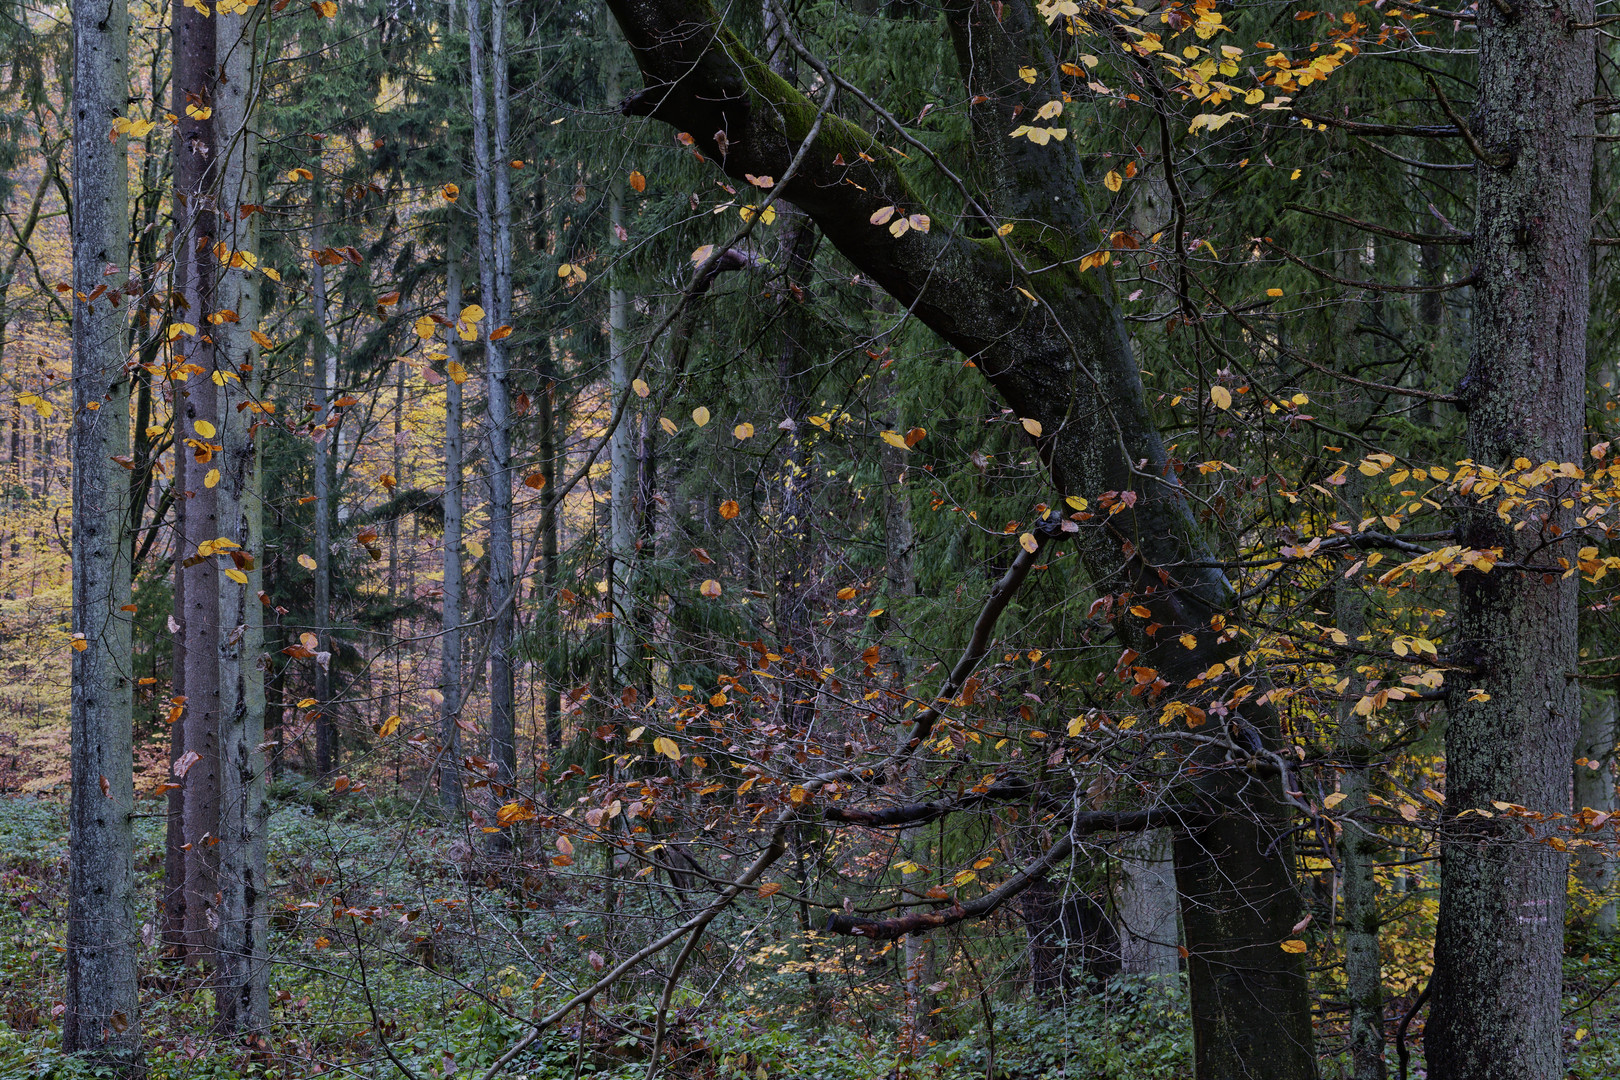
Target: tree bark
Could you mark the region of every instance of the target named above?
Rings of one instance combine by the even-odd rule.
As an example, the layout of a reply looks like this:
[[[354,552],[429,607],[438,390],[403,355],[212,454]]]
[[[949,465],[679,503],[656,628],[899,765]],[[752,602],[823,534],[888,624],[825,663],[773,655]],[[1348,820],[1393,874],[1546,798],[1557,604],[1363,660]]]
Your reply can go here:
[[[508,158],[508,106],[504,2],[491,2],[488,28],[487,76],[482,0],[468,0],[469,72],[472,105],[481,301],[487,312],[481,324],[485,346],[487,473],[490,494],[489,557],[489,618],[490,757],[495,766],[491,813],[500,805],[516,771],[513,639],[516,585],[513,561],[512,488],[510,430],[510,375],[507,345],[492,332],[509,322],[511,307],[511,209]],[[508,839],[504,831],[488,834],[491,847],[503,848]]]
[[[173,317],[196,328],[175,338],[186,376],[175,405],[177,437],[191,447],[184,478],[176,477],[186,502],[182,631],[185,636],[185,758],[183,816],[186,866],[185,929],[188,963],[197,964],[211,957],[215,944],[220,791],[218,747],[220,685],[218,583],[220,572],[205,546],[222,535],[217,511],[218,413],[214,382],[215,356],[206,315],[215,310],[213,246],[216,228],[213,198],[218,156],[215,120],[203,111],[213,106],[216,49],[213,24],[209,16],[179,2],[174,5],[173,112],[182,119],[176,132],[174,174],[177,227],[174,243],[175,289],[186,305]]]
[[[265,796],[265,722],[262,492],[258,432],[262,383],[257,345],[249,334],[258,327],[260,313],[256,215],[241,216],[240,207],[258,203],[258,144],[251,126],[252,104],[257,91],[255,24],[244,11],[215,12],[216,53],[222,60],[213,106],[219,134],[219,239],[226,253],[216,296],[222,309],[235,312],[239,322],[222,321],[213,327],[220,377],[217,396],[221,447],[217,508],[223,536],[235,540],[240,548],[225,555],[234,564],[218,575],[220,722],[219,922],[215,991],[218,1031],[232,1034],[261,1031],[269,1027],[269,969],[266,852],[269,811]]]
[[[337,767],[339,747],[332,701],[330,663],[332,651],[332,527],[337,451],[337,418],[332,408],[337,386],[337,354],[330,332],[325,265],[317,259],[311,265],[312,311],[315,323],[312,358],[314,380],[320,391],[321,416],[326,425],[313,443],[314,497],[314,631],[318,642],[314,678],[316,754],[316,778],[324,780]],[[324,247],[324,220],[323,177],[317,156],[317,169],[312,185],[311,247],[318,251]]]
[[[610,522],[608,550],[610,563],[610,601],[612,648],[611,688],[616,691],[635,684],[637,612],[634,598],[635,540],[634,508],[637,468],[633,445],[634,417],[627,415],[615,426],[610,438]],[[622,189],[616,175],[608,180],[611,248],[620,257],[609,292],[609,388],[612,402],[626,401],[629,389],[629,296],[622,283],[628,267],[622,260],[624,243],[618,238],[623,229]],[[616,67],[608,75],[607,92],[610,103],[619,99],[619,77]]]
[[[1472,678],[1448,679],[1450,716],[1446,732],[1446,808],[1440,832],[1442,868],[1431,1012],[1425,1043],[1430,1076],[1445,1080],[1550,1080],[1563,1075],[1560,1007],[1567,858],[1510,818],[1494,817],[1493,801],[1514,802],[1548,814],[1569,809],[1570,775],[1579,712],[1576,578],[1561,571],[1558,537],[1574,535],[1577,509],[1561,505],[1579,482],[1556,478],[1532,491],[1519,509],[1499,519],[1495,498],[1462,512],[1463,543],[1473,548],[1501,548],[1503,562],[1547,566],[1547,571],[1502,569],[1459,574],[1458,659],[1476,669]],[[1593,146],[1590,109],[1594,75],[1593,36],[1569,25],[1593,21],[1592,3],[1577,0],[1566,6],[1480,5],[1479,70],[1474,137],[1491,160],[1478,162],[1474,243],[1474,352],[1461,391],[1468,416],[1467,455],[1481,469],[1582,461],[1589,282],[1588,249]]]
[[[132,649],[130,570],[127,552],[128,482],[115,459],[129,450],[129,381],[124,369],[127,315],[106,293],[124,286],[127,275],[128,213],[126,138],[107,138],[113,121],[124,112],[129,90],[127,65],[128,13],[125,3],[74,2],[72,265],[75,296],[72,321],[73,459],[71,766],[69,885],[63,1049],[70,1053],[83,1052],[121,1077],[136,1073],[141,1048],[136,965],[137,925],[133,856],[132,688],[127,666]]]
[[[1170,831],[1163,828],[1155,828],[1121,840],[1119,857],[1122,879],[1116,893],[1117,922],[1120,940],[1121,973],[1128,975],[1175,975],[1180,967],[1178,914]]]
[[[1583,712],[1574,771],[1574,809],[1589,808],[1612,813],[1616,808],[1616,791],[1613,771],[1620,734],[1617,718],[1616,695],[1610,692],[1588,692]],[[1580,914],[1590,935],[1599,940],[1615,936],[1617,928],[1615,890],[1616,870],[1614,857],[1602,851],[1587,849],[1578,856],[1576,868],[1577,880],[1599,901],[1589,910]]]
[[[441,626],[440,721],[441,748],[437,779],[441,806],[447,814],[459,813],[464,802],[461,781],[460,714],[463,700],[462,663],[463,573],[461,555],[463,520],[463,467],[462,386],[454,377],[446,378],[446,406],[444,457]],[[462,304],[460,242],[453,237],[446,245],[446,319],[457,320]],[[459,334],[449,334],[447,367],[460,364],[461,355]]]
[[[1041,425],[1036,444],[1061,496],[1134,491],[1134,506],[1083,523],[1075,540],[1098,593],[1133,594],[1133,604],[1118,604],[1120,634],[1170,686],[1181,687],[1218,661],[1229,665],[1241,649],[1224,620],[1238,614],[1233,590],[1212,561],[1150,414],[1107,272],[1079,272],[1076,257],[1093,245],[1098,223],[1075,145],[1008,139],[1016,115],[1062,96],[1044,22],[1026,1],[957,0],[946,9],[969,94],[986,211],[998,219],[1040,222],[1045,228],[1020,228],[1003,240],[971,238],[936,216],[928,232],[874,227],[872,215],[895,206],[910,214],[927,210],[882,142],[836,115],[822,118],[821,135],[783,191],[857,268],[978,366],[1017,415]],[[1176,839],[1177,874],[1186,933],[1197,1071],[1202,1079],[1312,1077],[1316,1068],[1304,959],[1280,950],[1300,912],[1281,786],[1214,770],[1189,783],[1208,815],[1182,829]],[[818,106],[770,71],[724,28],[707,0],[609,0],[640,65],[647,88],[625,102],[626,113],[652,116],[685,131],[731,175],[782,175],[818,119]],[[1280,730],[1274,710],[1250,698],[1233,708],[1232,733],[1249,741],[1276,747]],[[1150,620],[1124,614],[1130,606],[1147,607]],[[1149,620],[1164,628],[1151,640],[1142,630]],[[1194,649],[1177,644],[1181,634],[1192,635]],[[1025,274],[1025,260],[1048,270]]]

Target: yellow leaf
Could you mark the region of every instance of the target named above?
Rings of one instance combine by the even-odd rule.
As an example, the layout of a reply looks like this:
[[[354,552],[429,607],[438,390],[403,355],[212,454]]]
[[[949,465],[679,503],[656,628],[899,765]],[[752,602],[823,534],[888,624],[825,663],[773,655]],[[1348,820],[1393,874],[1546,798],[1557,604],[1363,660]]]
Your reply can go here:
[[[1019,67],[1018,74],[1021,80],[1032,86],[1036,81],[1037,73],[1035,67]]]
[[[297,707],[301,709],[311,708],[317,704],[317,700],[314,698],[304,698],[299,701]]]
[[[890,430],[881,431],[881,437],[884,442],[898,449],[909,451],[910,447],[907,443],[906,438],[898,433]]]
[[[1020,535],[1019,540],[1020,546],[1027,552],[1033,554],[1037,549],[1039,545],[1033,534],[1028,531]]]
[[[722,589],[718,581],[711,579],[706,579],[700,586],[700,594],[706,598],[711,599],[716,599],[721,595]]]
[[[317,562],[313,557],[306,553],[300,554],[297,558],[297,562],[306,569],[313,571],[317,568]]]
[[[253,341],[262,348],[269,349],[274,347],[273,340],[259,330],[250,330],[249,334]]]
[[[706,425],[710,420],[710,412],[705,406],[700,406],[692,411],[692,419],[697,426],[702,427]]]
[[[1032,437],[1040,437],[1043,432],[1043,426],[1040,421],[1035,419],[1026,417],[1021,419],[1021,425]]]
[[[391,715],[384,722],[379,729],[378,733],[380,737],[386,738],[394,733],[399,727],[402,721],[401,717],[397,715]]]
[[[747,422],[743,422],[735,426],[733,431],[734,437],[740,441],[749,439],[756,433],[752,424]]]
[[[1216,385],[1211,387],[1210,394],[1213,405],[1222,410],[1230,409],[1232,402],[1232,395],[1224,386]]]
[[[337,5],[335,0],[316,0],[311,5],[312,9],[325,18],[335,18],[337,11]]]
[[[964,886],[976,880],[978,875],[974,872],[970,870],[964,870],[956,874],[953,879],[953,883],[959,887]]]
[[[1323,808],[1329,810],[1333,809],[1347,798],[1346,794],[1342,792],[1336,792],[1326,796],[1323,800]]]
[[[513,802],[503,805],[498,809],[496,817],[497,824],[501,826],[507,826],[521,821],[534,819],[537,815],[535,811],[520,803]]]
[[[853,600],[857,592],[855,588],[847,586],[839,589],[836,595],[839,600],[844,601]]]
[[[714,245],[708,244],[699,247],[692,252],[690,258],[691,262],[695,264],[701,264],[711,256],[714,250]]]
[[[437,330],[437,325],[431,317],[425,315],[418,318],[414,324],[414,331],[418,337],[425,340],[434,338]]]
[[[225,575],[231,580],[239,584],[244,585],[248,583],[248,576],[242,571],[233,567],[229,567],[224,570]]]
[[[204,485],[206,489],[212,489],[217,486],[221,478],[220,471],[216,468],[209,470],[204,479]]]
[[[653,747],[656,752],[672,760],[677,761],[681,760],[682,755],[679,747],[673,740],[667,737],[661,736],[654,740]]]
[[[1285,952],[1293,954],[1304,954],[1307,950],[1307,945],[1303,940],[1295,939],[1291,939],[1281,943],[1280,947]]]
[[[206,420],[198,420],[194,422],[194,428],[198,435],[204,438],[213,438],[216,434],[216,428],[212,423]]]
[[[468,551],[476,558],[482,558],[485,553],[485,549],[481,542],[474,539],[465,539],[464,544]]]
[[[463,366],[458,362],[452,361],[447,364],[447,373],[454,382],[459,385],[465,383],[468,379],[468,374]]]
[[[185,111],[187,116],[198,121],[210,119],[212,114],[211,107],[188,104]]]
[[[1016,226],[1011,222],[1007,222],[1000,225],[996,230],[998,236],[1005,236],[1011,233]]]
[[[645,398],[650,395],[650,386],[642,379],[638,377],[632,381],[632,388],[638,397]]]
[[[809,798],[809,794],[803,786],[794,785],[789,792],[789,800],[793,805],[798,806],[804,804]]]
[[[1186,649],[1190,651],[1197,647],[1197,638],[1193,635],[1189,633],[1181,635],[1178,639],[1179,643]]]
[[[1110,170],[1106,175],[1104,179],[1105,186],[1112,192],[1118,192],[1121,188],[1123,184],[1123,177],[1116,171]]]
[[[260,269],[264,275],[274,281],[279,282],[282,280],[278,271],[272,268],[265,267]]]
[[[1278,288],[1269,288],[1265,294],[1269,297],[1280,297],[1284,295],[1283,289]]]
[[[482,307],[476,304],[465,306],[460,313],[459,318],[461,321],[469,323],[478,323],[485,317],[486,313]]]
[[[660,426],[665,433],[672,436],[676,434],[678,429],[675,423],[670,419],[666,417],[660,417]]]

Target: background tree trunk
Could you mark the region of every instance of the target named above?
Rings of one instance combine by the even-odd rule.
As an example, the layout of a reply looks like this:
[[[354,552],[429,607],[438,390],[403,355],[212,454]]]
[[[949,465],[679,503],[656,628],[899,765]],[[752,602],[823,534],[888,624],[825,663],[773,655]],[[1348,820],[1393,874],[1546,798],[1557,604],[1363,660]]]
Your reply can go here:
[[[239,322],[221,322],[213,328],[222,380],[218,388],[221,445],[218,505],[222,534],[241,546],[229,555],[239,576],[219,575],[220,784],[219,867],[220,905],[215,992],[218,1030],[231,1033],[263,1031],[269,1024],[269,966],[266,855],[269,809],[265,796],[265,737],[263,536],[258,409],[263,383],[257,347],[250,334],[260,322],[259,273],[236,254],[257,255],[257,214],[241,217],[240,206],[258,203],[258,149],[250,115],[258,75],[248,15],[240,11],[215,13],[216,53],[222,60],[214,107],[220,136],[219,239],[229,254],[217,288],[220,308],[236,312]]]
[[[1576,510],[1558,505],[1577,482],[1555,478],[1528,497],[1552,502],[1523,507],[1513,516],[1522,528],[1498,518],[1493,497],[1462,514],[1463,542],[1473,548],[1501,547],[1504,562],[1548,566],[1547,572],[1504,569],[1459,574],[1459,661],[1476,669],[1472,678],[1449,679],[1450,717],[1446,733],[1446,808],[1441,830],[1442,870],[1431,1013],[1425,1043],[1430,1075],[1445,1080],[1549,1080],[1564,1075],[1560,1010],[1567,857],[1524,832],[1519,821],[1464,811],[1493,812],[1492,801],[1511,801],[1548,814],[1568,810],[1579,697],[1577,670],[1577,578],[1562,574],[1555,538],[1573,532]],[[1461,390],[1468,413],[1467,457],[1484,469],[1583,461],[1593,121],[1586,103],[1593,96],[1594,37],[1567,24],[1593,20],[1592,3],[1576,0],[1565,7],[1482,4],[1479,11],[1479,78],[1473,132],[1490,160],[1478,163],[1474,241],[1474,354]],[[1471,686],[1490,695],[1477,701]]]
[[[440,721],[441,756],[437,776],[441,807],[448,813],[459,813],[463,804],[459,719],[463,702],[462,665],[463,572],[461,558],[463,519],[463,467],[462,386],[453,375],[446,379],[446,407],[444,457],[441,626]],[[462,305],[460,242],[452,236],[446,247],[446,318],[455,322]],[[448,334],[448,368],[453,374],[462,360],[459,333]]]
[[[315,326],[311,359],[322,419],[329,425],[313,443],[315,562],[313,574],[313,616],[318,654],[314,670],[316,774],[322,781],[337,767],[339,750],[332,695],[330,663],[332,651],[332,525],[338,437],[333,408],[337,384],[337,357],[329,326],[325,263],[315,259],[311,266],[312,310]],[[324,178],[318,154],[312,188],[311,249],[318,251],[324,247]]]
[[[1576,752],[1573,807],[1577,810],[1587,807],[1612,813],[1616,808],[1614,765],[1620,729],[1617,725],[1616,694],[1606,689],[1586,692]],[[1589,933],[1600,940],[1616,934],[1616,867],[1613,855],[1588,849],[1578,855],[1576,873],[1581,885],[1596,896],[1608,898],[1581,916]]]
[[[124,1077],[135,1073],[142,1044],[138,1012],[133,857],[132,688],[127,666],[132,650],[132,618],[123,609],[131,600],[127,538],[129,484],[114,458],[129,450],[129,381],[124,371],[127,316],[102,293],[123,286],[127,268],[128,212],[126,138],[107,138],[112,118],[124,114],[128,93],[128,10],[123,3],[74,2],[72,286],[79,297],[98,296],[100,301],[74,300],[72,329],[73,419],[72,653],[70,843],[65,1005],[62,1021],[63,1050],[86,1053]]]

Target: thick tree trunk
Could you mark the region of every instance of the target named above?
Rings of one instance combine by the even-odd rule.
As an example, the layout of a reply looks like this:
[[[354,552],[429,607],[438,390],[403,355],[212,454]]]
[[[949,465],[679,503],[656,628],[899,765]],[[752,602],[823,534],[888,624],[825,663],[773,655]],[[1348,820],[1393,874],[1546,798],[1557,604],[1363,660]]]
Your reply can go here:
[[[249,118],[257,76],[248,16],[240,11],[214,14],[217,55],[223,58],[213,106],[220,136],[219,239],[227,253],[216,295],[222,309],[236,312],[239,322],[222,322],[213,328],[220,375],[218,394],[221,452],[217,510],[223,535],[241,546],[225,556],[235,563],[218,576],[220,723],[219,923],[215,988],[218,1030],[230,1033],[262,1031],[269,1024],[266,850],[269,812],[265,797],[265,726],[262,490],[258,441],[262,379],[257,346],[250,335],[260,321],[259,274],[249,263],[257,260],[257,215],[240,216],[241,205],[258,203],[258,149]]]
[[[1586,695],[1574,766],[1574,809],[1590,808],[1611,813],[1617,808],[1614,771],[1617,744],[1620,740],[1620,728],[1617,724],[1617,697],[1613,692],[1589,691]],[[1577,880],[1599,901],[1589,910],[1580,914],[1589,934],[1598,940],[1614,936],[1617,928],[1615,892],[1617,870],[1614,857],[1605,851],[1586,849],[1578,856],[1576,867]]]
[[[462,386],[455,378],[447,378],[444,456],[441,629],[440,718],[441,749],[437,777],[441,807],[448,813],[459,813],[464,802],[460,776],[461,758],[459,719],[463,701],[462,664],[463,573],[461,555],[463,521],[463,467]],[[457,320],[462,304],[460,242],[452,237],[446,250],[446,319]],[[459,334],[449,334],[447,366],[460,364],[461,355]]]
[[[1441,830],[1442,872],[1431,1013],[1425,1043],[1430,1076],[1440,1080],[1549,1080],[1563,1075],[1560,1007],[1567,857],[1492,808],[1500,800],[1549,814],[1568,810],[1579,702],[1577,670],[1577,579],[1557,563],[1579,510],[1562,504],[1579,482],[1556,477],[1538,485],[1504,522],[1492,497],[1462,512],[1463,542],[1473,548],[1501,548],[1503,563],[1547,568],[1459,574],[1458,661],[1474,668],[1472,676],[1453,679],[1446,739],[1446,808]],[[1592,161],[1593,36],[1569,27],[1594,18],[1589,0],[1559,6],[1480,5],[1479,76],[1473,131],[1488,159],[1478,163],[1474,246],[1474,354],[1461,391],[1468,414],[1467,455],[1482,470],[1582,462]]]
[[[506,343],[491,333],[509,322],[511,307],[511,210],[508,159],[508,105],[504,2],[490,4],[487,75],[482,0],[468,0],[469,72],[472,106],[481,300],[487,314],[481,324],[485,346],[487,471],[489,490],[489,608],[491,624],[489,645],[490,757],[495,766],[491,814],[502,802],[516,771],[513,637],[516,583],[513,562],[512,487],[510,431],[510,373]],[[489,834],[492,847],[503,847],[508,839],[503,831]]]
[[[211,957],[215,942],[220,790],[218,747],[219,713],[219,627],[217,558],[203,554],[222,533],[217,511],[219,420],[214,382],[215,356],[206,315],[215,310],[214,281],[215,216],[212,199],[218,156],[215,120],[205,112],[213,105],[216,48],[212,18],[194,8],[176,2],[172,111],[182,118],[176,132],[174,173],[177,231],[173,242],[175,290],[186,299],[186,308],[174,317],[197,328],[194,334],[180,334],[174,343],[186,365],[183,388],[175,403],[176,435],[191,448],[183,478],[175,478],[185,499],[184,608],[180,620],[185,638],[186,687],[184,776],[185,926],[188,961],[196,965]]]
[[[132,648],[130,570],[127,556],[128,478],[114,459],[129,450],[129,382],[124,370],[127,314],[104,294],[125,284],[128,236],[126,138],[107,138],[112,121],[125,112],[128,93],[128,11],[121,1],[73,3],[74,67],[72,110],[74,120],[72,256],[74,293],[74,300],[72,329],[73,557],[70,844],[65,1006],[62,1029],[64,1050],[85,1053],[123,1077],[135,1073],[141,1048],[135,950],[138,937],[133,868],[132,688],[127,667]]]
[[[1008,138],[1016,116],[1062,97],[1057,64],[1043,20],[1027,1],[957,0],[946,11],[973,106],[974,143],[987,212],[1002,220],[1039,221],[1045,228],[1020,228],[1002,241],[972,239],[936,216],[927,232],[874,227],[872,216],[896,206],[912,214],[927,209],[882,141],[834,115],[821,118],[821,136],[783,191],[853,264],[977,365],[1017,415],[1041,426],[1037,446],[1062,496],[1132,491],[1135,505],[1082,523],[1074,540],[1099,593],[1132,594],[1132,603],[1117,605],[1120,635],[1158,677],[1179,688],[1219,661],[1230,669],[1242,648],[1224,621],[1238,614],[1233,590],[1213,562],[1157,433],[1107,272],[1080,272],[1074,256],[1094,244],[1098,219],[1087,201],[1099,186],[1088,181],[1073,143]],[[1194,781],[1186,796],[1202,806],[1176,839],[1177,875],[1186,934],[1197,1067],[1202,1080],[1295,1080],[1317,1071],[1303,957],[1280,950],[1300,912],[1281,783],[1213,768]],[[748,173],[781,177],[818,118],[818,107],[746,51],[705,0],[609,0],[641,67],[647,88],[626,101],[625,112],[659,118],[696,137],[698,146],[738,180]],[[1275,748],[1280,734],[1275,711],[1250,699],[1229,702],[1233,737]],[[1229,693],[1237,684],[1224,683],[1191,696]],[[1151,641],[1142,629],[1151,620],[1162,628]],[[1145,621],[1126,613],[1129,607],[1147,607]],[[726,153],[715,143],[715,132],[726,133]]]

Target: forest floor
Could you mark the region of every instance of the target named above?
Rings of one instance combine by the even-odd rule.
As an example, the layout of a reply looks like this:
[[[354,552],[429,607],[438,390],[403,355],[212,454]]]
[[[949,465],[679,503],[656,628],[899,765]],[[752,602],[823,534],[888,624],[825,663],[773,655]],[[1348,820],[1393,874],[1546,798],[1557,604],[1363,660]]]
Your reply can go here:
[[[582,875],[542,873],[513,857],[504,868],[472,853],[464,835],[397,795],[341,799],[292,781],[278,783],[271,829],[272,1027],[261,1044],[243,1047],[208,1037],[212,996],[201,976],[160,958],[155,916],[162,866],[163,818],[157,813],[137,820],[143,1014],[148,1080],[287,1079],[327,1075],[403,1080],[377,1036],[422,1079],[475,1080],[527,1030],[520,1018],[555,1007],[569,985],[588,984],[595,966],[579,931],[604,923]],[[1113,981],[1099,993],[1076,992],[1068,1007],[1029,1000],[1016,973],[985,999],[965,990],[941,994],[933,1038],[909,1048],[898,1034],[894,982],[869,964],[834,994],[777,961],[781,929],[766,931],[752,953],[732,943],[755,932],[740,925],[718,939],[719,962],[676,1001],[664,1080],[968,1080],[992,1073],[996,1080],[1187,1080],[1192,1072],[1182,980]],[[57,1051],[67,871],[65,801],[54,789],[46,794],[0,796],[0,1078],[93,1076]],[[531,1080],[645,1080],[658,980],[645,978],[598,1002],[581,1027],[576,1013],[518,1057],[500,1076]],[[1568,1076],[1582,1080],[1620,1077],[1620,948],[1589,949],[1577,942],[1566,966]],[[23,760],[23,736],[44,740],[49,720],[27,729],[8,715]],[[1412,1078],[1423,1077],[1420,1045],[1414,1047]],[[1322,1075],[1341,1077],[1341,1063],[1328,1059]],[[56,760],[42,744],[26,760]],[[986,1012],[994,1022],[995,1043],[986,1038]],[[342,916],[331,905],[338,897],[352,909]]]

